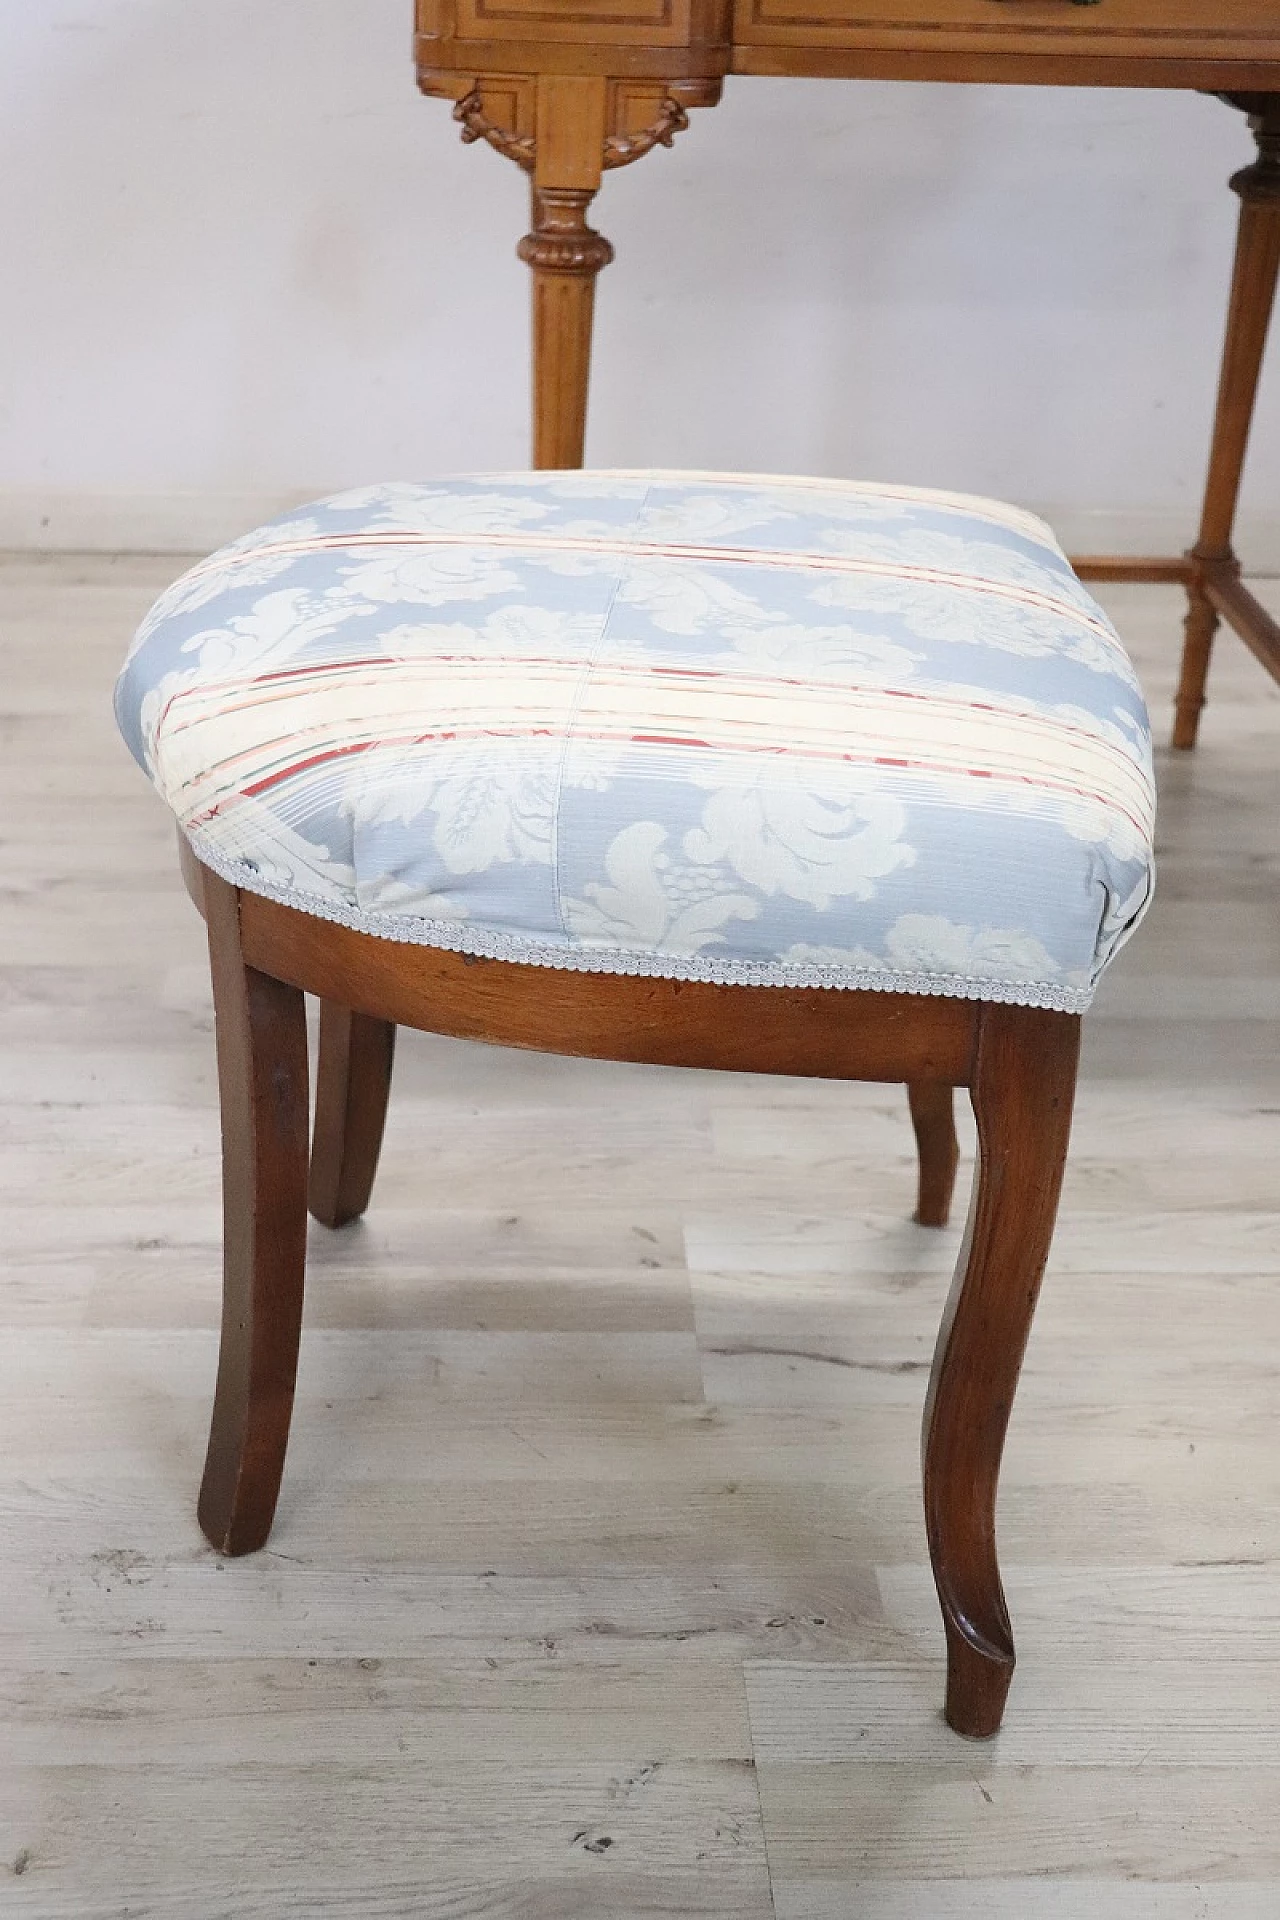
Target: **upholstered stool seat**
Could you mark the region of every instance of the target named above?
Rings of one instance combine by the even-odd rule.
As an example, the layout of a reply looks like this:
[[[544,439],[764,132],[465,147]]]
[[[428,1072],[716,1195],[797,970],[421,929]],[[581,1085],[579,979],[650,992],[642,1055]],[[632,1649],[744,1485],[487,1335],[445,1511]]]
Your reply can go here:
[[[299,1342],[308,1214],[339,1227],[369,1204],[388,1097],[396,1025],[601,1058],[907,1083],[920,1154],[919,1221],[945,1223],[958,1159],[951,1090],[969,1089],[980,1145],[969,1225],[939,1339],[925,1415],[924,1513],[948,1645],[947,1718],[963,1733],[988,1735],[999,1725],[1015,1657],[995,1552],[995,1496],[1002,1443],[1053,1227],[1069,1136],[1081,1013],[1151,896],[1153,799],[1148,717],[1123,647],[1042,523],[1020,511],[964,496],[835,482],[653,473],[521,474],[362,489],[309,507],[222,550],[169,588],[144,623],[116,690],[121,731],[180,823],[185,880],[209,927],[223,1130],[224,1306],[221,1353],[199,1521],[217,1548],[243,1554],[267,1539],[282,1478]],[[313,1139],[308,1153],[307,991],[322,1000]]]
[[[1079,1011],[1150,893],[1153,796],[1146,711],[1121,644],[1039,520],[991,502],[908,489],[745,477],[571,473],[369,488],[320,503],[224,549],[176,583],[147,619],[118,689],[120,724],[202,861],[236,885],[375,935],[552,966],[753,984],[853,987],[977,997]]]

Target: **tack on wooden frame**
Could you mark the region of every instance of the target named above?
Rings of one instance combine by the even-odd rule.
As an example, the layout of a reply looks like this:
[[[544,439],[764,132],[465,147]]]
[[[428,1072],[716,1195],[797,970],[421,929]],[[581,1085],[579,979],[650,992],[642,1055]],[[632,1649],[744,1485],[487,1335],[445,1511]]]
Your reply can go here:
[[[584,1057],[908,1084],[920,1157],[920,1219],[946,1220],[957,1159],[950,1089],[968,1087],[978,1127],[978,1161],[968,1225],[941,1325],[924,1416],[923,1470],[926,1529],[947,1643],[946,1719],[958,1733],[986,1738],[999,1728],[1014,1666],[1014,1645],[996,1557],[995,1503],[1005,1433],[1054,1225],[1069,1138],[1081,1025],[1079,1015],[966,1000],[816,989],[748,988],[540,968],[383,941],[242,891],[201,865],[181,842],[183,876],[208,925],[223,1136],[224,1284],[220,1361],[198,1519],[208,1540],[226,1554],[247,1554],[266,1543],[283,1479],[303,1310],[307,1206],[327,1226],[354,1219],[369,1202],[389,1093],[395,1026]],[[322,1000],[315,1138],[308,1157],[307,991]]]

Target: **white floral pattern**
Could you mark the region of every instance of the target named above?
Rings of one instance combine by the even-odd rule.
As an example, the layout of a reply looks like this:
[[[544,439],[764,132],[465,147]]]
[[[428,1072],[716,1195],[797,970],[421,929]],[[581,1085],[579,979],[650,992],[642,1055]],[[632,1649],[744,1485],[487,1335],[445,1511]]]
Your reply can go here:
[[[617,597],[620,605],[644,611],[657,631],[682,638],[705,632],[722,633],[730,623],[738,630],[749,630],[781,622],[779,616],[764,609],[756,598],[705,566],[678,560],[674,562],[632,562],[619,584]]]
[[[1148,718],[1122,645],[1040,522],[1012,507],[920,490],[732,475],[524,473],[360,488],[256,530],[176,581],[142,624],[116,690],[119,725],[201,858],[246,888],[384,936],[556,966],[718,980],[941,993],[1080,1010],[1151,897],[1153,796]]]
[[[563,901],[568,929],[583,943],[617,949],[638,948],[682,954],[697,953],[724,940],[727,923],[751,919],[760,911],[749,892],[724,890],[714,869],[705,863],[671,857],[666,829],[654,821],[639,821],[617,833],[604,855],[606,882],[586,881],[582,899]]]
[[[921,640],[1000,650],[1030,658],[1066,657],[1097,674],[1124,679],[1136,690],[1137,682],[1120,641],[1091,624],[1054,622],[1041,609],[1014,601],[1002,601],[984,593],[964,593],[947,586],[889,578],[872,579],[856,578],[822,583],[811,595],[816,605],[866,613],[878,611],[899,616],[908,634]]]
[[[719,658],[758,670],[784,674],[802,674],[818,679],[836,677],[892,683],[908,680],[923,655],[883,635],[868,633],[851,624],[829,625],[739,623],[730,618],[719,625],[719,636],[730,645]]]
[[[502,863],[549,866],[553,856],[555,815],[556,767],[550,756],[513,758],[498,764],[490,748],[484,743],[439,752],[408,746],[362,757],[364,764],[344,786],[340,812],[362,836],[379,827],[411,828],[430,821],[430,841],[447,875],[481,874]]]
[[[939,915],[905,914],[894,923],[886,937],[886,952],[903,971],[945,975],[954,974],[973,979],[1034,982],[1054,979],[1059,969],[1040,941],[1024,929],[960,925]]]
[[[734,875],[765,896],[780,894],[824,912],[838,900],[869,901],[880,878],[915,861],[915,849],[904,842],[905,810],[899,799],[868,781],[860,794],[841,770],[820,769],[763,756],[748,762],[745,772],[756,777],[716,785],[703,809],[700,824],[685,835],[684,847],[689,858],[703,865],[723,862]]]

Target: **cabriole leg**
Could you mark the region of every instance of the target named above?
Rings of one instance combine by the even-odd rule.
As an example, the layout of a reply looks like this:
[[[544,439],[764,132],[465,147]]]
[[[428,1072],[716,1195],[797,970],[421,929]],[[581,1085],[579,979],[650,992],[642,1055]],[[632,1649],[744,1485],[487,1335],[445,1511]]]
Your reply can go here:
[[[1079,1045],[1078,1016],[992,1004],[984,1009],[971,1095],[978,1128],[978,1166],[966,1234],[940,1332],[924,1421],[924,1494],[929,1545],[946,1632],[948,1663],[946,1718],[955,1731],[974,1737],[987,1737],[999,1728],[1014,1665],[1014,1648],[996,1555],[995,1512],[998,1474],[1005,1433],[1054,1224],[1068,1143]]]
[[[919,1225],[941,1228],[948,1222],[959,1155],[959,1149],[954,1120],[953,1089],[947,1084],[928,1082],[911,1085],[908,1089],[910,1111],[917,1144],[919,1164],[918,1204],[914,1217]]]
[[[293,1399],[302,1309],[306,1239],[308,1065],[303,992],[247,967],[241,951],[238,891],[208,870],[203,877],[214,998],[222,1131],[224,1282],[221,1344],[210,1439],[197,1512],[209,1542],[225,1554],[243,1554],[263,1545],[271,1526],[283,1469]]]
[[[368,1206],[377,1169],[390,1091],[396,1029],[393,1023],[357,1013],[335,1002],[321,1001],[316,1105],[307,1202],[316,1220],[333,1229],[360,1217]]]

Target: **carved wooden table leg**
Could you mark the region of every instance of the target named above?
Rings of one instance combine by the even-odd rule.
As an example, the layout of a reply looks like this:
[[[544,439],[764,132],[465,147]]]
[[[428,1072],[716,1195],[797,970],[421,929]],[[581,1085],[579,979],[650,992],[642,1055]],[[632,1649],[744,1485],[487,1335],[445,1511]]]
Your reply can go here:
[[[392,1023],[354,1012],[332,1001],[321,1001],[316,1105],[308,1193],[309,1210],[320,1223],[335,1229],[360,1216],[368,1207],[377,1167],[390,1091],[396,1029]]]
[[[948,1084],[929,1082],[908,1087],[910,1110],[919,1156],[918,1202],[914,1218],[919,1225],[942,1228],[948,1223],[959,1156],[959,1149],[954,1120],[953,1088]]]
[[[302,1308],[306,1239],[307,1125],[307,1041],[303,993],[247,966],[241,954],[239,892],[208,870],[202,878],[214,995],[223,1149],[224,1285],[221,1343],[212,1425],[197,1515],[209,1542],[226,1554],[246,1554],[263,1544],[270,1530],[282,1475],[292,1407]]]
[[[1213,570],[1238,573],[1232,538],[1261,369],[1280,272],[1280,96],[1231,96],[1233,102],[1249,111],[1260,158],[1231,179],[1242,204],[1208,482],[1199,537],[1191,556],[1198,569],[1189,589],[1191,598],[1176,706],[1173,746],[1187,751],[1195,745],[1218,614],[1204,587]]]
[[[608,83],[600,77],[544,76],[537,82],[531,230],[517,250],[532,272],[532,336],[533,463],[536,468],[577,468],[583,464],[596,276],[614,258],[611,244],[587,224],[586,215],[602,178],[607,127]]]
[[[972,1097],[978,1128],[978,1166],[967,1230],[939,1336],[924,1422],[924,1483],[927,1529],[948,1646],[947,1722],[959,1733],[982,1738],[998,1730],[1014,1666],[1014,1647],[996,1556],[995,1511],[998,1474],[1005,1433],[1054,1224],[1068,1145],[1080,1035],[1079,1016],[989,1004],[982,1011]]]
[[[611,243],[589,225],[586,216],[606,170],[627,165],[673,140],[688,124],[688,108],[715,105],[722,89],[719,78],[613,78],[600,74],[547,73],[492,77],[424,63],[418,69],[422,90],[451,96],[465,142],[484,141],[532,175],[532,224],[517,250],[533,275],[533,465],[541,469],[573,469],[583,464],[596,277],[614,257]],[[432,39],[437,56],[444,49]]]
[[[519,254],[533,272],[533,464],[536,468],[575,469],[583,464],[596,275],[614,258],[610,243],[586,223],[586,212],[595,193],[585,189],[539,187],[532,189],[532,231],[519,243]]]

